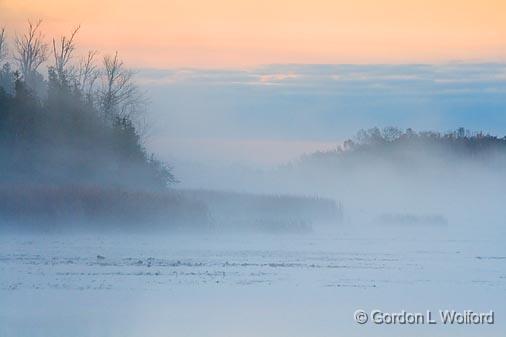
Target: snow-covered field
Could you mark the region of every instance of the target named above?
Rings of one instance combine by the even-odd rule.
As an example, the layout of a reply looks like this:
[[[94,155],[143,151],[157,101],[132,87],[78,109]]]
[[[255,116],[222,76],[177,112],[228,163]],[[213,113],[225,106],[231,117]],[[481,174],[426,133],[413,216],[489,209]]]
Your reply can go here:
[[[506,250],[503,237],[494,235],[477,237],[440,234],[435,228],[423,232],[404,234],[394,231],[382,234],[346,233],[298,235],[162,235],[156,236],[94,235],[3,235],[0,239],[0,337],[23,336],[177,336],[214,337],[241,336],[308,336],[506,336]],[[422,312],[444,309],[483,311],[495,310],[495,325],[423,325],[419,326],[360,324],[354,322],[353,313],[358,309],[370,310]]]

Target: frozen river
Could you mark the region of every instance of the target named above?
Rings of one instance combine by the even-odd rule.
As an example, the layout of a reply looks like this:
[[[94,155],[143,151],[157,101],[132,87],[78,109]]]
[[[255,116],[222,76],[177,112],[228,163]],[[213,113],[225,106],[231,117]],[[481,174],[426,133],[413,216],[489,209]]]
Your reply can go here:
[[[122,336],[193,336],[198,337],[213,336],[291,336],[506,336],[506,249],[501,236],[472,237],[441,235],[430,230],[423,233],[370,235],[345,233],[297,235],[221,235],[97,236],[85,235],[51,236],[3,235],[0,240],[0,336]],[[437,314],[439,309],[472,310],[476,312],[495,311],[495,322],[491,325],[402,325],[356,324],[353,314],[358,308],[368,312],[377,309],[387,312],[425,312],[429,310]]]

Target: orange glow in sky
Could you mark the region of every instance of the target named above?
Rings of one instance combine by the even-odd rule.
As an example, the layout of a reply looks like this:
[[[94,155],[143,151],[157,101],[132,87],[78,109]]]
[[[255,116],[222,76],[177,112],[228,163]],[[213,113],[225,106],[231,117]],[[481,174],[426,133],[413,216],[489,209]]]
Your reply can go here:
[[[144,67],[238,67],[277,63],[397,63],[463,61],[497,61],[506,59],[506,0],[500,0],[249,0],[0,0],[0,26],[5,25],[11,35],[23,28],[27,19],[43,18],[47,38],[69,32],[77,23],[82,26],[78,42],[81,50],[96,49],[106,52],[118,51],[129,65]]]

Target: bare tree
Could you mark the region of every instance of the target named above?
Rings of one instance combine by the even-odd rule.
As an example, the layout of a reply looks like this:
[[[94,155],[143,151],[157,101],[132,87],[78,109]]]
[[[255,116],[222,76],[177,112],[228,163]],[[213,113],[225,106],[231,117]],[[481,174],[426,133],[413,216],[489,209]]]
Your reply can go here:
[[[71,64],[72,55],[75,48],[74,39],[80,28],[78,25],[72,32],[69,37],[61,36],[58,42],[53,38],[52,43],[53,47],[54,67],[56,73],[60,82],[66,82],[70,80],[70,78],[74,76],[74,68]]]
[[[3,27],[1,28],[0,29],[0,62],[1,62],[6,58],[7,54],[7,46],[5,28]]]
[[[22,75],[25,81],[29,83],[34,80],[39,66],[47,60],[47,53],[48,45],[43,41],[43,36],[39,29],[42,22],[41,19],[34,24],[30,20],[28,23],[28,29],[26,33],[21,36],[17,36],[15,40],[16,52],[15,59],[18,63]]]
[[[100,93],[100,101],[102,110],[106,118],[111,118],[116,116],[127,117],[131,117],[141,109],[145,102],[144,98],[133,81],[133,72],[125,68],[123,63],[118,57],[117,51],[113,56],[105,56],[103,61],[104,65],[103,83]]]
[[[97,51],[89,51],[87,55],[83,58],[81,60],[79,64],[76,79],[76,84],[78,88],[84,95],[87,103],[93,104],[94,89],[95,83],[98,78],[100,74],[95,63],[95,58],[98,53]]]

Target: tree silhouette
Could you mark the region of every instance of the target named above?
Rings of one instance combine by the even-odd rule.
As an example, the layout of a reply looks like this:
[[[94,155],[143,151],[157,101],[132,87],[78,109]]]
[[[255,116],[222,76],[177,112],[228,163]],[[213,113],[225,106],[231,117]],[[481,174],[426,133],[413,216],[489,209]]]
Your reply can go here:
[[[75,43],[79,27],[75,28],[68,37],[64,36],[52,40],[52,62],[49,66],[47,80],[37,71],[47,58],[47,46],[40,31],[41,20],[35,24],[29,22],[27,32],[16,39],[15,60],[20,72],[12,69],[7,62],[0,71],[0,159],[1,183],[18,181],[27,184],[37,183],[52,184],[99,184],[103,186],[121,186],[134,189],[163,190],[167,185],[176,181],[169,167],[149,154],[144,147],[134,117],[143,103],[142,96],[133,79],[133,73],[124,66],[117,53],[112,56],[104,56],[102,70],[94,63],[97,52],[89,52],[79,63],[74,60]],[[101,86],[95,84],[100,79]]]

